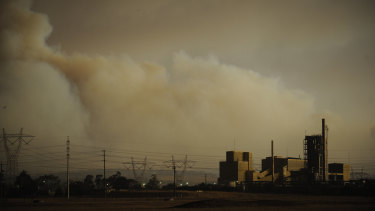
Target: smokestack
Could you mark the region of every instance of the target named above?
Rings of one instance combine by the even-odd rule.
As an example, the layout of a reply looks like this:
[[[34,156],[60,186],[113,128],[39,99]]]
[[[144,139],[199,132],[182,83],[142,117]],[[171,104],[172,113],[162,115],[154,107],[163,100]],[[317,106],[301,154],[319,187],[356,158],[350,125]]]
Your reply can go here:
[[[273,140],[271,140],[271,149],[272,163],[272,184],[274,181],[274,149]]]
[[[322,122],[322,135],[324,141],[325,139],[325,120],[323,117]]]
[[[327,146],[326,139],[325,128],[326,128],[325,124],[325,120],[323,117],[322,122],[322,137],[323,153],[323,181],[326,182],[327,170]]]

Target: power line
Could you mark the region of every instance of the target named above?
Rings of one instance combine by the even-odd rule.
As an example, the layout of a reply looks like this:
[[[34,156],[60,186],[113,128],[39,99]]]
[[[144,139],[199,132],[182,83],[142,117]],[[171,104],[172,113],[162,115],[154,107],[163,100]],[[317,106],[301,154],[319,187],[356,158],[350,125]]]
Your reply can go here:
[[[147,165],[148,165],[147,158],[146,156],[143,161],[135,161],[133,157],[131,157],[131,162],[123,162],[123,164],[127,165],[131,165],[133,171],[134,179],[140,183],[143,183],[144,181],[144,177]]]
[[[3,127],[3,132],[1,141],[3,142],[5,151],[6,153],[7,160],[6,173],[6,178],[10,184],[14,184],[15,179],[18,172],[18,160],[21,149],[22,144],[29,144],[35,136],[24,134],[23,133],[23,128],[21,128],[19,133],[17,134],[8,134],[6,133],[4,128]]]
[[[184,160],[175,160],[173,155],[172,154],[172,159],[164,162],[165,163],[167,168],[172,168],[173,170],[174,192],[174,196],[176,196],[176,176],[176,169],[178,168],[182,168],[181,175],[180,173],[180,178],[177,180],[181,181],[184,179],[184,175],[187,168],[191,168],[195,162],[196,161],[192,161],[188,160],[187,155],[186,155]]]

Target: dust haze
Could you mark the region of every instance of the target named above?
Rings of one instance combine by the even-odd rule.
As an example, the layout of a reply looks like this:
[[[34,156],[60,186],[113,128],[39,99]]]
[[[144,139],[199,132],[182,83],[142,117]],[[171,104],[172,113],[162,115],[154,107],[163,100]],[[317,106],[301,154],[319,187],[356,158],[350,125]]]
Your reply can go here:
[[[345,131],[348,127],[340,123],[343,119],[339,114],[324,108],[316,108],[316,98],[301,89],[288,88],[280,78],[265,76],[251,69],[224,63],[213,54],[207,53],[205,57],[192,55],[182,49],[169,56],[170,64],[147,61],[134,60],[126,51],[122,54],[102,55],[89,55],[84,52],[68,53],[55,47],[48,46],[46,42],[53,29],[48,20],[48,16],[30,10],[32,1],[2,1],[1,6],[1,38],[0,103],[3,108],[1,112],[0,126],[12,132],[23,126],[25,131],[38,137],[34,144],[64,144],[65,136],[71,136],[75,143],[116,147],[122,147],[133,144],[146,150],[161,150],[169,152],[191,153],[209,150],[216,154],[224,154],[224,150],[232,149],[234,138],[242,151],[253,151],[257,149],[268,149],[270,139],[278,140],[276,145],[285,145],[291,155],[296,156],[302,152],[302,141],[305,131],[319,134],[320,118],[325,117],[337,139],[346,135],[337,135],[341,131]],[[364,129],[356,127],[350,132],[367,138],[369,134],[361,135]]]

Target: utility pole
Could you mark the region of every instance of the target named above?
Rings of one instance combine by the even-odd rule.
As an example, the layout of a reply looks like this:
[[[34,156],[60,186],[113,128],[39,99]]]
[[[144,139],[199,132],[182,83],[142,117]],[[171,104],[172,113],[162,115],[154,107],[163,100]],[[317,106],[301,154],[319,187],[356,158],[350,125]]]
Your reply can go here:
[[[166,166],[173,169],[173,174],[174,180],[173,178],[174,188],[174,198],[176,195],[176,169],[179,168],[183,168],[182,173],[182,177],[186,170],[186,168],[191,168],[194,162],[196,161],[191,161],[187,160],[187,155],[186,155],[184,160],[175,160],[173,154],[172,156],[172,160],[167,161],[163,162],[168,164]]]
[[[207,174],[205,174],[205,185],[207,185]]]
[[[67,199],[71,198],[70,197],[70,184],[69,169],[70,152],[70,143],[69,136],[67,136],[66,146],[67,166]]]
[[[174,197],[176,197],[176,168],[175,161],[173,157],[173,154],[172,157],[172,161],[173,165],[172,163],[173,166],[172,166],[174,174]]]
[[[274,183],[274,149],[273,140],[271,140],[271,149],[272,163],[272,183]]]
[[[107,196],[106,197],[107,193],[107,189],[106,178],[106,153],[105,155],[106,151],[107,150],[103,150],[103,156],[104,160],[103,158],[104,166],[104,194],[105,200]]]

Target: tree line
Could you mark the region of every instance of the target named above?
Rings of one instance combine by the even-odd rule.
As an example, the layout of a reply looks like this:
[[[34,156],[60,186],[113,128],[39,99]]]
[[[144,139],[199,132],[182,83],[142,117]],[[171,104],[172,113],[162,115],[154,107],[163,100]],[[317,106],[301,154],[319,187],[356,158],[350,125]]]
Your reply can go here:
[[[69,185],[70,189],[70,195],[96,195],[103,194],[106,187],[107,192],[123,190],[139,190],[144,189],[153,190],[162,189],[161,183],[155,174],[151,176],[148,182],[144,184],[141,184],[133,179],[129,179],[121,175],[121,172],[117,171],[117,172],[104,180],[103,175],[87,175],[81,180],[71,180]],[[59,177],[51,174],[40,176],[34,179],[25,171],[22,171],[16,178],[14,184],[10,184],[6,185],[3,183],[4,175],[1,175],[1,189],[2,196],[17,197],[40,196],[65,196],[67,193],[66,183],[61,181]]]

